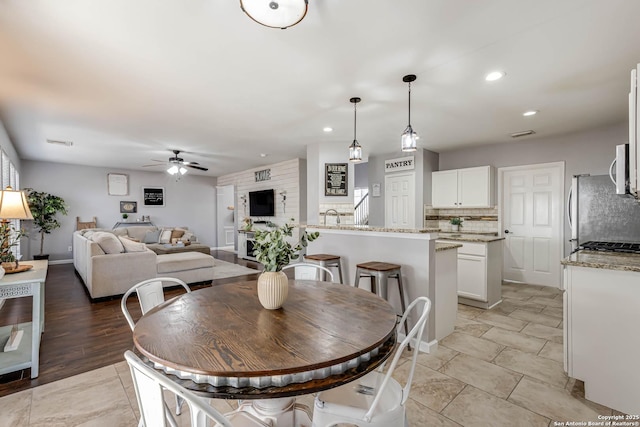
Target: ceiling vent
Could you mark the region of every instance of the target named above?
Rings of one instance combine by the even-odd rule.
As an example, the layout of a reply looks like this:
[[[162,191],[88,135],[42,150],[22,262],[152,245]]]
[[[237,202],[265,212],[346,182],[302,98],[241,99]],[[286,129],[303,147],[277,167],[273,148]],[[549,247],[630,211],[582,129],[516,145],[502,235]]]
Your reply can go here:
[[[535,134],[536,133],[532,130],[528,130],[526,131],[516,132],[511,134],[510,136],[513,138],[516,138],[529,135]]]
[[[74,144],[73,143],[72,141],[68,141],[54,140],[47,139],[46,142],[50,144],[56,145],[60,145],[70,147]]]

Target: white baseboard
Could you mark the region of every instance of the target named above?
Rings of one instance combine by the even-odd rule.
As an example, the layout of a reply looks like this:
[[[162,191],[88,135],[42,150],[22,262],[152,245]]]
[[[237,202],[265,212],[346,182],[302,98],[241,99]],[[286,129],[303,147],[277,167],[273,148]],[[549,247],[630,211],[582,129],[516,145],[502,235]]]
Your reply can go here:
[[[429,342],[421,341],[419,347],[419,351],[427,353],[430,353],[437,350],[438,346],[438,340],[434,340]],[[401,342],[405,337],[405,335],[401,333],[399,333],[397,339],[398,342]],[[412,347],[416,347],[416,341],[414,338],[411,342]]]
[[[62,259],[64,260],[59,260],[49,261],[49,265],[68,264],[73,263],[73,259]],[[27,261],[23,261],[27,263],[29,262]]]

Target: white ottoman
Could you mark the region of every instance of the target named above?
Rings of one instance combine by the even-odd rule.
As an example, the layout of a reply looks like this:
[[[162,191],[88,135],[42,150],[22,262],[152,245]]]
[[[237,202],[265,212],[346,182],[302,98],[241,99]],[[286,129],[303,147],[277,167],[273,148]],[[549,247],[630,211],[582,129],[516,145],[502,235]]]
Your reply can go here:
[[[210,255],[206,255],[200,252],[183,252],[179,253],[157,255],[157,277],[171,277],[180,279],[187,283],[211,282],[213,278],[214,258]]]

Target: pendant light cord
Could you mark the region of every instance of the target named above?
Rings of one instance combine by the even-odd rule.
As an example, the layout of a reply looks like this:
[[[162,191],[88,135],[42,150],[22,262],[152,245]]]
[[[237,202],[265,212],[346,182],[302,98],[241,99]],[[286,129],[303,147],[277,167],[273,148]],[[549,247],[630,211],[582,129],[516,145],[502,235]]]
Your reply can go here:
[[[356,141],[357,140],[356,135],[356,124],[357,116],[356,112],[357,108],[357,104],[358,103],[354,102],[354,141]]]
[[[408,82],[408,121],[408,125],[411,126],[410,122],[411,118],[411,82]]]

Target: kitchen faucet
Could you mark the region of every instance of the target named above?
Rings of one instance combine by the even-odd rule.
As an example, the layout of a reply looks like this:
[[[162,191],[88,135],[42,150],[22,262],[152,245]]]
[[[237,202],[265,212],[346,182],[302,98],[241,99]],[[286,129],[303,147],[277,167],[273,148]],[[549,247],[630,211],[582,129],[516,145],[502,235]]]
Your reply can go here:
[[[325,211],[324,218],[324,225],[326,225],[326,222],[327,214],[331,211],[335,212],[337,218],[336,225],[340,225],[340,220],[339,213],[334,209],[328,209]]]

